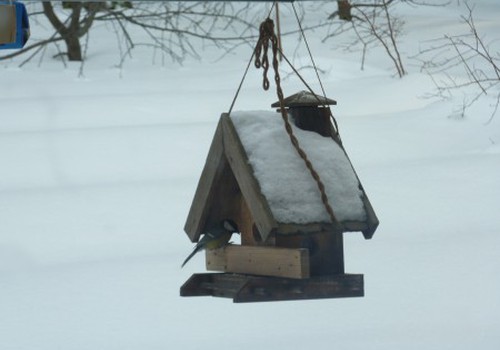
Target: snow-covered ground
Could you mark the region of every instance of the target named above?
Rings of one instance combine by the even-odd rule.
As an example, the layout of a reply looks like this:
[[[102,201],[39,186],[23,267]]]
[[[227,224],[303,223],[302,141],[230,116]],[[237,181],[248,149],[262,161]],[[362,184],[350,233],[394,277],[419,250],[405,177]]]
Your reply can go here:
[[[335,110],[344,144],[381,223],[372,240],[366,241],[359,232],[345,235],[346,271],[365,274],[365,298],[243,304],[234,304],[226,298],[179,298],[179,287],[192,273],[204,271],[203,255],[197,256],[182,270],[181,261],[193,248],[182,229],[219,116],[227,111],[250,54],[249,46],[217,62],[207,59],[163,66],[151,64],[151,53],[137,51],[120,72],[115,66],[114,37],[103,27],[92,35],[84,79],[78,77],[79,64],[64,67],[47,55],[39,68],[37,61],[17,69],[20,59],[0,62],[0,350],[279,349],[500,349],[500,115],[486,125],[494,98],[484,97],[461,119],[448,117],[460,100],[442,101],[421,98],[434,88],[430,79],[408,60],[409,75],[402,79],[392,77],[391,65],[381,49],[370,52],[364,72],[359,71],[359,54],[333,50],[333,41],[320,46],[321,32],[308,35],[317,61],[326,72],[322,77],[328,97],[338,100]],[[415,53],[421,41],[467,30],[457,22],[466,9],[453,3],[449,8],[406,9],[406,35],[401,39],[405,57]],[[276,98],[273,92],[261,92],[261,72],[251,70],[236,105],[237,110],[269,109]],[[478,0],[475,10],[476,23],[485,35],[498,38],[500,3]],[[282,83],[286,96],[303,89],[300,83],[289,78]],[[294,51],[297,37],[285,37],[285,48]],[[306,78],[317,88],[313,72],[305,71]],[[291,16],[283,21],[285,26],[295,26]],[[298,50],[305,61],[305,48]]]

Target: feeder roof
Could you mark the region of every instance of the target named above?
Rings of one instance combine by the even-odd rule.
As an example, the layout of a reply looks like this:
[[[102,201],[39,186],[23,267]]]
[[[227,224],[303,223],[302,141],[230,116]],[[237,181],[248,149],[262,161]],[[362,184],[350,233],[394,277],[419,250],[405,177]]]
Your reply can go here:
[[[331,220],[322,202],[317,185],[306,166],[303,159],[299,157],[286,132],[280,114],[273,112],[242,112],[233,113],[231,117],[246,153],[254,174],[276,220],[281,223],[304,224],[315,222],[330,222]],[[349,161],[343,149],[329,137],[324,137],[314,132],[301,130],[291,123],[295,135],[299,141],[301,147],[306,153],[325,186],[326,192],[338,221],[365,221],[366,217],[362,199],[363,194],[359,182]]]
[[[343,148],[330,137],[325,137],[311,131],[302,130],[292,125],[293,131],[324,184],[329,201],[338,222],[333,224],[321,200],[321,195],[313,178],[291,143],[279,113],[266,111],[256,112],[233,112],[230,117],[226,114],[222,114],[185,226],[185,231],[193,241],[197,241],[199,236],[214,222],[232,216],[239,206],[238,197],[243,199],[261,236],[265,240],[271,232],[282,234],[314,232],[333,230],[350,231],[362,231],[366,239],[371,237],[379,223],[354,170]]]
[[[285,107],[307,107],[327,105],[336,105],[337,103],[336,101],[319,95],[314,94],[308,91],[302,91],[288,97],[284,99],[284,103]],[[270,106],[274,108],[280,107],[279,100]]]

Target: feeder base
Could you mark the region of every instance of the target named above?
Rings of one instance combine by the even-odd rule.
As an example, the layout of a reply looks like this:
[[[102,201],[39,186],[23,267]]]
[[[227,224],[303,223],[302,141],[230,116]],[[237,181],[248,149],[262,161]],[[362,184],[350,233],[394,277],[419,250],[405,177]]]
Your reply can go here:
[[[202,273],[192,275],[180,289],[180,296],[208,296],[232,298],[234,303],[272,301],[299,300],[329,298],[358,297],[364,297],[364,282],[362,274],[345,274],[321,276],[317,276],[306,279],[294,279],[227,273]]]

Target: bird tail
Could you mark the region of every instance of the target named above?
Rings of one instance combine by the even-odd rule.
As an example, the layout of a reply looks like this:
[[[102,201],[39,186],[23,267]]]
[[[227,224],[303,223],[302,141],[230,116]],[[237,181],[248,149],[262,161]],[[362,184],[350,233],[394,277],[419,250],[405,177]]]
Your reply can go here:
[[[184,261],[181,266],[181,268],[185,266],[188,261],[200,250],[200,247],[197,246]]]

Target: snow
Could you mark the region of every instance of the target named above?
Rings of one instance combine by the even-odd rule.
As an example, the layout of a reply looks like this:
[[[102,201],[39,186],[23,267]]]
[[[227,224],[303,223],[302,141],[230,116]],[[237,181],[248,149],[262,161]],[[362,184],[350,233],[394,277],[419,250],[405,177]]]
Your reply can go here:
[[[266,111],[232,112],[231,117],[247,155],[255,176],[276,220],[281,223],[296,223],[300,224],[331,221],[322,201],[317,185],[302,159],[293,146],[285,129],[283,120],[280,113]],[[301,130],[291,122],[293,132],[324,185],[327,196],[337,219],[341,221],[364,221],[366,217],[362,199],[362,192],[359,188],[359,183],[352,167],[342,148],[329,137],[324,137],[314,132]]]
[[[307,36],[317,62],[325,71],[322,77],[327,96],[339,102],[333,109],[344,144],[381,223],[375,235],[369,242],[360,235],[345,235],[346,272],[365,274],[365,298],[243,304],[233,304],[230,300],[215,298],[179,298],[179,288],[192,273],[205,271],[201,254],[182,270],[178,267],[193,246],[182,230],[220,114],[227,111],[252,49],[244,46],[214,63],[221,53],[210,47],[202,61],[187,60],[183,65],[152,65],[152,52],[136,51],[120,71],[114,66],[118,61],[113,33],[101,23],[90,39],[89,60],[85,65],[84,78],[78,78],[79,64],[64,65],[51,58],[58,50],[48,49],[43,60],[17,68],[22,59],[0,62],[0,349],[10,350],[63,350],[214,349],[354,349],[497,350],[500,346],[500,231],[500,116],[487,124],[494,98],[483,96],[462,120],[448,117],[462,98],[445,101],[421,98],[433,89],[432,82],[407,58],[409,75],[402,79],[396,78],[382,49],[369,52],[364,71],[360,71],[360,53],[334,50],[334,42],[320,43],[320,29]],[[456,20],[466,10],[454,2],[447,8],[408,8],[404,12],[408,26],[400,45],[405,58],[413,55],[424,40],[463,30]],[[251,69],[235,106],[239,110],[270,110],[276,94],[261,91],[262,73]],[[500,3],[492,0],[476,2],[475,16],[478,29],[491,38],[498,37]],[[304,88],[295,78],[282,80],[285,97]],[[282,4],[282,28],[297,28],[287,4]],[[50,25],[32,21],[32,35],[39,38]],[[294,52],[297,36],[284,37],[285,51]],[[301,71],[317,92],[319,87],[311,70]],[[297,61],[307,62],[304,47],[300,46]],[[320,14],[310,12],[305,21],[315,21]]]

